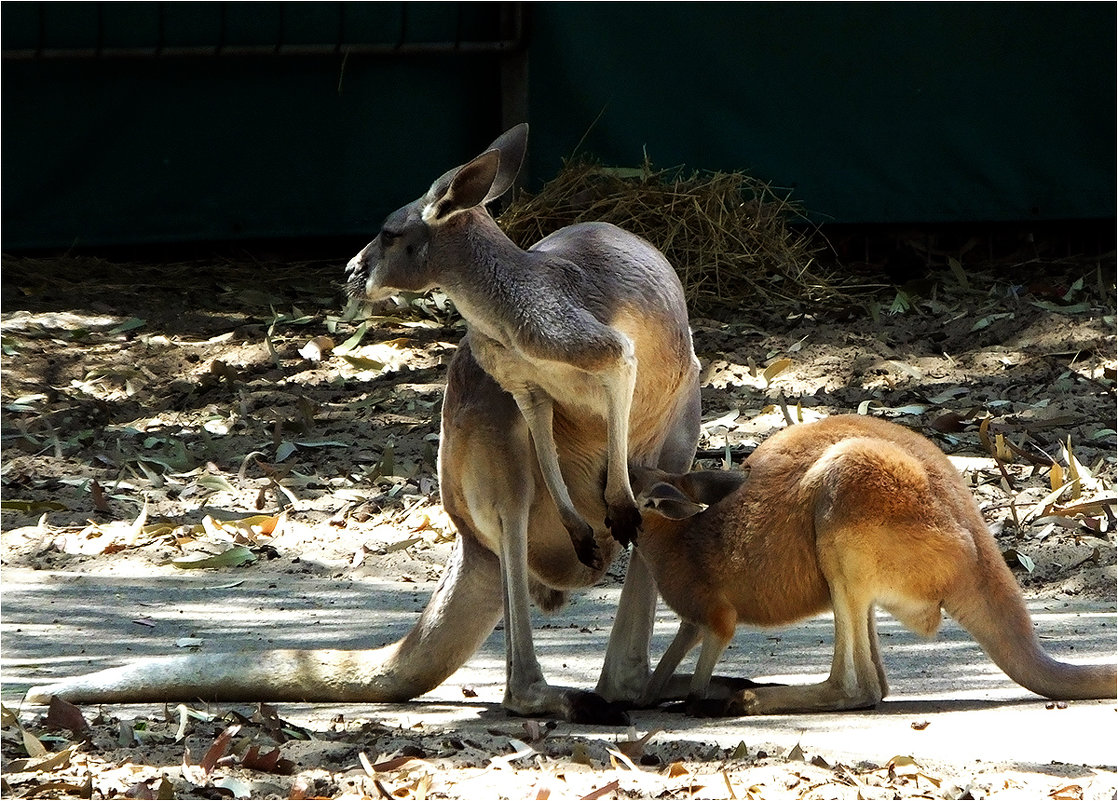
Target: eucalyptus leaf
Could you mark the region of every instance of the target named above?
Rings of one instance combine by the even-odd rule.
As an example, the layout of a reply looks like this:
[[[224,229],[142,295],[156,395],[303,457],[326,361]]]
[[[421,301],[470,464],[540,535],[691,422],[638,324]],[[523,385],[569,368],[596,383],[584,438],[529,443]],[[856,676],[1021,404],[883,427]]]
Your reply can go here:
[[[0,501],[0,509],[7,511],[14,511],[28,514],[52,511],[66,511],[68,507],[58,502],[48,501],[10,500]]]
[[[139,328],[147,324],[145,320],[133,317],[121,323],[108,331],[108,334],[113,335],[122,333]]]
[[[762,375],[766,382],[766,385],[770,384],[776,376],[788,369],[794,362],[788,358],[782,358],[768,365],[763,372]]]
[[[346,355],[355,349],[365,335],[368,329],[368,323],[363,321],[352,335],[334,349],[335,355]]]
[[[339,354],[343,359],[353,367],[359,370],[379,371],[385,367],[385,363],[374,359],[344,354]],[[335,353],[339,352],[335,349]]]
[[[190,569],[238,567],[257,561],[257,556],[247,547],[238,545],[216,555],[204,554],[197,554],[171,560],[173,566],[180,569]]]
[[[295,444],[289,441],[283,441],[277,448],[275,460],[280,463],[285,460],[297,451],[297,448]]]
[[[223,476],[210,474],[199,476],[196,482],[201,487],[214,492],[220,491],[235,492],[236,488]]]

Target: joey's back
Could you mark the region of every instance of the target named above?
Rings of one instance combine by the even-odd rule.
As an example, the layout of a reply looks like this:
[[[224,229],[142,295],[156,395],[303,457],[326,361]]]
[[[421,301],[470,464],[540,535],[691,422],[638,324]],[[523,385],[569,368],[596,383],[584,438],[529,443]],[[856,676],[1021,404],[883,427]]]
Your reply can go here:
[[[976,547],[969,532],[985,533],[984,525],[948,458],[929,440],[892,423],[862,416],[838,416],[807,425],[790,426],[774,435],[757,448],[747,461],[748,477],[739,489],[692,517],[679,521],[646,514],[645,534],[639,547],[644,550],[667,602],[691,610],[680,614],[699,621],[713,599],[731,604],[755,625],[781,625],[827,609],[831,596],[820,563],[820,543],[817,537],[818,514],[831,502],[826,486],[836,472],[831,470],[838,455],[845,459],[839,475],[850,476],[851,459],[858,451],[850,445],[867,440],[870,462],[861,474],[864,485],[827,514],[831,518],[846,508],[859,524],[872,525],[904,518],[907,510],[897,501],[909,497],[934,498],[936,502],[911,511],[912,516],[934,524],[941,530],[959,532],[958,548],[972,553]],[[900,462],[878,462],[883,443],[905,457]],[[882,542],[878,547],[884,559],[894,548],[911,544]],[[946,575],[941,583],[944,591],[948,590]]]

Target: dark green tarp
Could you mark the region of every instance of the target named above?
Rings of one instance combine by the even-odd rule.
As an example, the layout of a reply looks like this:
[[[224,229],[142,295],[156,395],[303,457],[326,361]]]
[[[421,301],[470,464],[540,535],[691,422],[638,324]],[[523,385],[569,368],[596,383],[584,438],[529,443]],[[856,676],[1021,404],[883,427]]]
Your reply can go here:
[[[919,223],[1113,218],[1115,214],[1115,7],[1108,3],[999,4],[526,3],[531,179],[546,180],[577,146],[614,164],[637,165],[647,155],[658,166],[743,170],[791,190],[817,219],[849,223]],[[509,64],[521,65],[506,22],[518,4],[471,3],[3,3],[2,150],[3,248],[9,249],[287,237],[357,236],[374,231],[385,213],[422,192],[441,171],[470,156],[500,130],[510,99]]]

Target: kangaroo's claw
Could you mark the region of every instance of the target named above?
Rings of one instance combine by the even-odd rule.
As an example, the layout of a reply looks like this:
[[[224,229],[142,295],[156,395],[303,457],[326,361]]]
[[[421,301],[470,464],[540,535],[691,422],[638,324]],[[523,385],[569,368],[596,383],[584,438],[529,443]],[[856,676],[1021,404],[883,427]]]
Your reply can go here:
[[[635,505],[626,505],[624,506],[611,506],[608,511],[608,515],[605,522],[615,540],[626,547],[631,543],[636,543],[638,534],[643,521],[640,512]]]
[[[601,570],[604,566],[604,560],[593,533],[593,529],[587,524],[584,529],[578,532],[569,531],[571,541],[580,562],[594,570]]]

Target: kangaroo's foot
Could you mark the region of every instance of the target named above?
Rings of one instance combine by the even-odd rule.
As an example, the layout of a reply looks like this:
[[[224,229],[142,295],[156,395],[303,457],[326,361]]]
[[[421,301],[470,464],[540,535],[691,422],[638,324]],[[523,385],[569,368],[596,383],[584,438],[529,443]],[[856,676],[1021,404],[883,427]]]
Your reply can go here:
[[[615,540],[625,546],[635,542],[642,523],[642,518],[640,512],[634,504],[630,503],[612,504],[608,507],[607,516],[605,522]]]
[[[626,726],[630,724],[630,718],[623,705],[607,701],[596,693],[588,691],[582,691],[572,695],[570,699],[571,713],[570,722],[577,723],[616,726]]]
[[[623,704],[606,701],[602,696],[595,692],[551,685],[541,681],[520,687],[516,692],[507,687],[503,705],[510,715],[524,717],[549,717],[576,723],[615,726],[629,725],[630,719]]]

